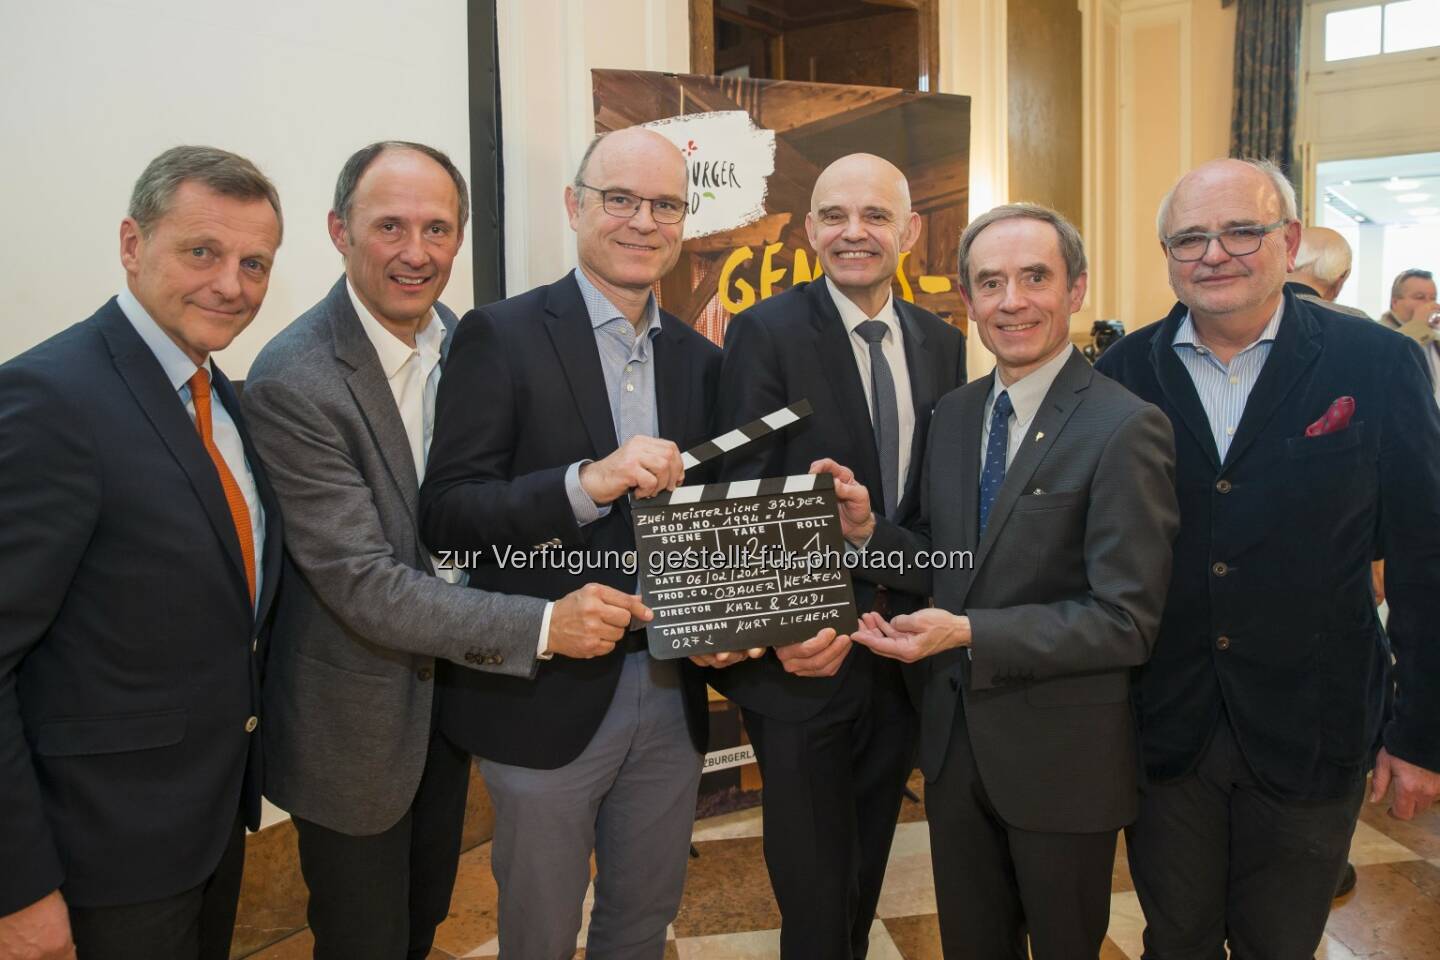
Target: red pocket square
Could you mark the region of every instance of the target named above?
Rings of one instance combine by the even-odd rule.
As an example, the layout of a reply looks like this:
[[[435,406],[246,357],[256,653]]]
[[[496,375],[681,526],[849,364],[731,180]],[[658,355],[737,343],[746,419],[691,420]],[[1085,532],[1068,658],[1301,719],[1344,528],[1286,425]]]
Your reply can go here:
[[[1355,411],[1355,401],[1353,397],[1347,396],[1342,396],[1333,401],[1331,405],[1324,415],[1306,428],[1304,436],[1315,437],[1341,431],[1348,427]]]

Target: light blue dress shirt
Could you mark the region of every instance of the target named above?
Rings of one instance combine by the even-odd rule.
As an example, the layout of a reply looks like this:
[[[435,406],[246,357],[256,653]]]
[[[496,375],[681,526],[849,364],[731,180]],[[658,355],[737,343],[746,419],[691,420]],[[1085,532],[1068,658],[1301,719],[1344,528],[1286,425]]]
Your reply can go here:
[[[655,385],[655,355],[653,341],[662,330],[659,309],[652,293],[644,310],[648,321],[640,336],[629,321],[588,278],[581,269],[576,268],[574,274],[590,318],[605,381],[608,401],[618,443],[621,447],[634,436],[656,436],[658,432]],[[567,494],[577,523],[583,526],[607,515],[611,505],[597,505],[585,491],[579,482],[579,470],[587,461],[578,461],[570,466],[565,477]]]
[[[255,556],[256,603],[260,597],[263,572],[265,517],[254,476],[245,455],[243,443],[234,419],[213,390],[213,366],[208,356],[204,365],[211,378],[211,409],[212,433],[215,444],[241,491],[249,512]],[[117,297],[118,305],[138,334],[153,353],[193,423],[196,415],[189,382],[199,368],[150,316],[128,288],[123,288]]]
[[[1277,335],[1284,309],[1284,299],[1256,341],[1242,349],[1226,364],[1220,362],[1213,352],[1199,341],[1189,312],[1185,315],[1172,341],[1172,347],[1190,375],[1210,424],[1220,460],[1224,462],[1251,392],[1260,375]]]

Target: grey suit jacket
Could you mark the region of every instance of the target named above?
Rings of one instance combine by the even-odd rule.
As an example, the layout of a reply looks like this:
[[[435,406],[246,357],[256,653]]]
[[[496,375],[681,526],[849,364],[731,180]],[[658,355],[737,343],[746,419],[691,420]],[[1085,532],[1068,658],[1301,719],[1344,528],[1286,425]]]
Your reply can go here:
[[[275,619],[264,697],[265,793],[275,804],[303,818],[354,836],[376,834],[395,824],[410,805],[421,777],[431,729],[435,658],[520,677],[532,676],[545,601],[454,586],[436,577],[417,530],[418,481],[406,433],[376,352],[357,318],[342,277],[325,297],[267,344],[252,366],[242,401],[257,446],[268,469],[285,517],[286,576]],[[457,322],[452,311],[436,305],[448,330]]]
[[[935,409],[929,437],[920,518],[907,530],[881,521],[869,549],[973,551],[973,563],[932,570],[870,571],[877,580],[933,596],[935,605],[971,618],[972,650],[952,649],[929,659],[922,707],[921,765],[928,779],[939,776],[963,698],[964,721],[955,736],[968,732],[982,781],[999,815],[1010,825],[1032,831],[1096,832],[1118,828],[1134,818],[1138,800],[1138,758],[1129,698],[1130,671],[1149,659],[1165,598],[1178,522],[1172,429],[1164,413],[1093,370],[1076,350],[1058,374],[1007,472],[983,537],[978,535],[978,486],[983,407],[995,374],[949,393]]]

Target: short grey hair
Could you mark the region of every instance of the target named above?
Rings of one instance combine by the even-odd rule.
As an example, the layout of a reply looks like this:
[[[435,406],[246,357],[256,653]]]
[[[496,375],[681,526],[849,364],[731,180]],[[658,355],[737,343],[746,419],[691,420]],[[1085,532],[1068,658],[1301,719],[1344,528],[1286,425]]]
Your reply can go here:
[[[582,156],[573,180],[573,185],[577,190],[582,187],[588,165],[596,149],[608,133],[602,132],[592,138]]]
[[[1080,233],[1064,216],[1054,210],[1039,204],[1019,202],[995,207],[972,220],[962,234],[959,247],[958,262],[959,282],[968,296],[971,292],[969,272],[971,250],[978,235],[995,223],[1015,219],[1029,219],[1049,224],[1055,230],[1066,271],[1067,288],[1072,288],[1089,266]]]
[[[1433,281],[1433,275],[1431,271],[1415,268],[1402,271],[1395,279],[1392,284],[1391,298],[1392,302],[1400,298],[1403,286],[1408,280],[1417,279]]]
[[[448,155],[434,147],[410,141],[388,140],[369,144],[352,154],[343,165],[337,180],[333,200],[332,209],[341,221],[348,224],[353,205],[354,194],[363,175],[382,154],[391,150],[409,150],[422,154],[437,163],[450,177],[456,189],[458,200],[458,225],[462,229],[467,225],[470,209],[470,198],[465,179]]]
[[[1307,273],[1324,284],[1333,284],[1349,272],[1352,265],[1352,250],[1342,236],[1327,234],[1316,235],[1309,228],[1302,232],[1301,240],[1292,274]]]
[[[1262,158],[1239,158],[1239,162],[1243,163],[1259,171],[1269,179],[1280,203],[1283,217],[1287,220],[1294,221],[1299,219],[1297,201],[1294,187],[1284,172],[1274,161]],[[1162,243],[1166,238],[1166,224],[1169,218],[1171,204],[1175,190],[1184,179],[1183,175],[1167,192],[1159,203],[1156,220],[1157,234]]]
[[[133,187],[127,215],[136,222],[142,234],[148,236],[159,221],[168,213],[177,190],[186,182],[195,182],[220,195],[239,200],[265,200],[273,208],[283,240],[283,217],[278,192],[272,182],[248,159],[224,150],[206,146],[182,145],[168,149],[149,162]]]

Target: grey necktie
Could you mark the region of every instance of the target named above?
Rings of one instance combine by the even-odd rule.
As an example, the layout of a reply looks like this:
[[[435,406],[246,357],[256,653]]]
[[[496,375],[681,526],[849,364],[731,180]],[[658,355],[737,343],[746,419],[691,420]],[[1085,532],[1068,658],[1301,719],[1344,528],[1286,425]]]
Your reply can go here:
[[[888,328],[883,321],[871,320],[858,325],[854,331],[868,343],[871,369],[871,413],[881,471],[885,513],[887,517],[894,517],[900,493],[898,489],[899,461],[899,437],[898,412],[895,385],[891,369],[882,351],[882,341]]]

